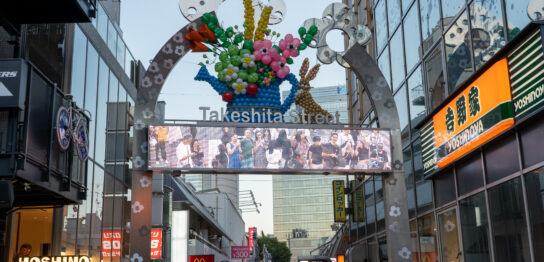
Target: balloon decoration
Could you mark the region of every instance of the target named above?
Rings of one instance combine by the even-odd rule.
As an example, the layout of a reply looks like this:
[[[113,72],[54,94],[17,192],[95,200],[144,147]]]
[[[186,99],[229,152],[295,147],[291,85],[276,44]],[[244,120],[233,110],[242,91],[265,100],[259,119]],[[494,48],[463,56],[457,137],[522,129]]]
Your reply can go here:
[[[300,52],[306,48],[318,33],[318,28],[313,25],[307,28],[301,27],[298,31],[300,39],[288,33],[284,38],[278,33],[269,29],[268,25],[272,10],[270,6],[264,6],[255,30],[255,23],[254,10],[252,0],[243,0],[245,10],[243,27],[231,26],[225,29],[221,27],[216,16],[209,13],[202,14],[202,20],[207,24],[196,30],[190,30],[185,37],[190,43],[190,47],[193,52],[208,52],[202,56],[206,60],[200,63],[201,68],[194,80],[208,82],[222,97],[223,101],[227,102],[227,118],[234,111],[242,112],[247,111],[280,113],[282,116],[291,106],[294,101],[300,86],[296,76],[290,73],[289,65],[293,63],[293,58],[298,57]],[[292,86],[289,95],[282,104],[281,102],[279,85],[287,80]],[[312,99],[302,98],[299,101],[311,101],[315,103],[307,91],[303,96]],[[212,66],[217,76],[212,76],[206,67],[208,65]]]

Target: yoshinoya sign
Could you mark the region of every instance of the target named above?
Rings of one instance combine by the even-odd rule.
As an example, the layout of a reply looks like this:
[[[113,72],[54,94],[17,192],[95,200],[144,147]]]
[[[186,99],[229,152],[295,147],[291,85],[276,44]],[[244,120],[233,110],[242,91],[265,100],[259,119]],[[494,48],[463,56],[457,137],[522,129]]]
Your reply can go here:
[[[512,96],[515,114],[517,119],[520,119],[539,108],[544,104],[544,56],[542,38],[540,28],[533,32],[529,37],[510,52],[507,56],[512,90]]]
[[[42,256],[40,257],[21,257],[16,261],[19,262],[91,262],[91,258],[87,256]]]
[[[183,172],[230,173],[268,173],[276,171],[305,172],[320,173],[389,172],[391,168],[391,140],[389,131],[378,129],[310,128],[306,125],[287,125],[283,127],[267,124],[240,125],[231,126],[205,126],[193,125],[149,126],[149,168],[156,170],[179,170]]]
[[[465,154],[514,125],[509,77],[506,59],[502,59],[494,64],[435,114],[430,122],[426,124],[422,130],[423,161],[424,169],[426,174],[430,173],[437,168],[443,168]]]

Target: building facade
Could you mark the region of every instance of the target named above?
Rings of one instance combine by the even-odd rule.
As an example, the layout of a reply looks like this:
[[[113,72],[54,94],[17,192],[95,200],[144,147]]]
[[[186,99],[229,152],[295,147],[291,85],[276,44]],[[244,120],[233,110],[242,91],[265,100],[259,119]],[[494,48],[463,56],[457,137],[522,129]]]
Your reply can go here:
[[[339,86],[316,87],[310,89],[310,93],[316,102],[318,104],[324,109],[330,113],[335,115],[337,111],[340,115],[340,123],[349,123],[349,116],[347,108],[347,98],[346,85],[337,85]],[[282,91],[282,101],[289,95],[289,90],[284,90],[286,91]],[[290,116],[286,113],[285,118],[286,123],[291,121]],[[293,104],[291,107],[291,110],[298,109],[297,105]]]
[[[125,44],[119,25],[119,1],[76,1],[88,5],[87,19],[74,19],[73,1],[68,1],[59,7],[51,3],[43,5],[43,15],[50,20],[39,19],[19,21],[8,14],[2,13],[0,54],[2,59],[22,59],[30,63],[34,71],[39,72],[43,81],[54,87],[60,98],[69,93],[75,106],[84,110],[89,120],[88,125],[89,144],[87,161],[79,161],[74,151],[66,151],[76,157],[68,158],[67,169],[57,171],[73,179],[68,185],[78,182],[80,189],[67,191],[77,193],[80,197],[70,199],[57,194],[66,190],[42,179],[33,180],[15,175],[10,179],[14,185],[23,180],[27,190],[15,193],[15,205],[6,212],[6,219],[2,225],[3,236],[0,260],[11,262],[23,244],[28,244],[32,247],[31,256],[48,256],[71,255],[88,256],[94,261],[120,261],[128,256],[130,233],[130,185],[128,140],[132,124],[131,107],[136,93],[137,63]],[[55,130],[52,125],[38,126],[29,124],[23,127],[29,132],[28,141],[48,140],[54,150],[37,151],[37,156],[50,157],[55,160],[64,158],[65,152],[58,150],[56,135],[48,136]],[[59,102],[32,90],[37,96],[35,101],[44,101],[53,105]],[[43,170],[61,167],[50,160],[41,162],[37,159]],[[59,104],[51,107],[53,117],[42,115],[44,121],[54,123]],[[0,129],[11,129],[9,117],[2,118]],[[28,111],[41,112],[32,101],[28,100]],[[10,12],[27,10],[24,6],[14,6]],[[9,146],[10,132],[0,138]],[[30,165],[24,165],[24,172],[31,172]],[[9,179],[10,174],[2,172],[1,177]],[[24,203],[16,200],[25,198],[32,199]],[[6,157],[5,151],[0,150],[0,158]],[[45,198],[48,194],[59,195],[53,198]]]
[[[376,61],[392,89],[400,119],[409,216],[412,244],[410,256],[413,261],[542,261],[542,211],[543,195],[542,158],[538,151],[541,139],[536,137],[542,132],[542,117],[537,108],[523,119],[516,117],[513,126],[433,172],[424,172],[426,155],[429,145],[427,124],[443,109],[502,59],[513,60],[508,54],[519,49],[518,44],[531,37],[538,26],[529,22],[542,20],[543,1],[481,0],[464,1],[414,0],[381,0],[377,1],[347,1],[357,10],[359,22],[367,25],[373,33],[373,42],[366,48]],[[369,177],[361,183],[364,193],[366,216],[365,222],[351,223],[350,241],[351,253],[366,257],[372,262],[387,259],[383,202],[383,182],[380,177]],[[364,87],[358,84],[353,74],[348,71],[348,88],[351,123],[355,125],[380,127],[372,103]],[[543,78],[541,63],[530,66],[532,83],[537,87]],[[542,50],[541,44],[520,57],[529,57]],[[514,89],[519,80],[511,77],[510,88]],[[506,77],[510,74],[506,71],[499,76]],[[512,93],[512,102],[516,101],[516,95]]]

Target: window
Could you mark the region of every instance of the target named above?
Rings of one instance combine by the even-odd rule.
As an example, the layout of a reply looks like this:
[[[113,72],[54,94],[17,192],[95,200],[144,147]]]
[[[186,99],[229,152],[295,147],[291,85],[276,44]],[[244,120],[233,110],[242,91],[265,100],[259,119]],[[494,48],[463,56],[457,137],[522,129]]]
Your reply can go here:
[[[453,173],[453,170],[449,170],[445,172],[436,176],[437,177],[433,180],[434,182],[435,202],[437,207],[441,206],[455,200],[456,196],[455,189],[455,181]]]
[[[405,14],[409,11],[407,11],[410,6],[410,4],[414,1],[412,0],[402,0],[401,3],[402,1],[402,6],[403,14]],[[417,0],[415,5],[414,3],[415,9],[417,9]]]
[[[409,115],[407,102],[406,85],[402,85],[402,86],[394,96],[395,101],[397,109],[399,115],[401,135],[402,141],[402,146],[404,147],[410,142],[409,129]]]
[[[392,79],[391,86],[395,91],[403,81],[405,77],[404,58],[404,52],[402,34],[402,30],[399,28],[394,34],[390,42],[391,62],[391,67]]]
[[[101,247],[101,238],[103,211],[103,203],[104,181],[104,171],[100,166],[95,165],[92,192],[92,199],[93,203],[92,208],[92,223],[90,227],[92,231],[90,245],[90,252],[92,256],[92,261],[100,261]],[[89,191],[92,189],[88,189]]]
[[[458,185],[459,195],[463,195],[471,192],[483,186],[482,171],[482,166],[480,154],[477,153],[469,159],[462,163],[458,165],[457,172],[457,181]]]
[[[420,5],[421,27],[423,42],[423,52],[425,53],[439,37],[441,32],[440,15],[439,4],[439,0],[420,0]]]
[[[79,27],[80,26],[74,26],[74,45],[72,63],[72,69],[71,80],[70,93],[73,97],[73,101],[75,102],[78,107],[82,107],[84,103],[85,74],[86,57],[87,43],[87,39]]]
[[[521,138],[521,144],[523,155],[523,163],[524,167],[529,167],[538,163],[544,160],[544,154],[542,154],[542,148],[544,148],[544,139],[541,138],[544,137],[544,125],[543,118],[539,118],[534,120],[530,126],[525,127],[520,130]]]
[[[408,98],[409,104],[410,116],[412,131],[412,137],[414,137],[414,127],[426,116],[425,99],[425,93],[422,81],[421,69],[418,66],[408,80]]]
[[[459,262],[461,258],[459,243],[457,220],[456,214],[456,210],[452,209],[438,215],[440,227],[439,231],[440,235],[441,251],[441,255],[442,261],[455,262],[455,261]]]
[[[512,135],[513,136],[509,136],[503,140],[496,143],[492,146],[485,150],[485,163],[486,169],[487,183],[491,183],[511,174],[515,172],[519,171],[519,165],[518,152],[516,142],[517,142],[516,137]]]
[[[427,90],[426,90],[428,98],[428,103],[430,107],[430,111],[432,110],[442,103],[446,97],[445,86],[442,64],[442,54],[440,46],[436,46],[431,52],[429,56],[424,60],[424,68],[426,76],[427,85],[426,86]]]
[[[366,218],[367,228],[366,226],[367,235],[369,235],[375,232],[376,231],[375,226],[376,217],[375,204],[374,192],[373,181],[372,179],[367,180],[364,185],[365,193]]]
[[[390,75],[391,73],[389,58],[389,50],[386,46],[386,48],[379,58],[378,61],[378,65],[385,79],[390,87],[392,88]]]
[[[497,0],[475,0],[470,6],[472,33],[472,40],[475,63],[477,69],[481,67],[486,62],[500,49],[505,45],[504,31],[501,7],[501,1]]]
[[[421,52],[420,27],[418,19],[418,15],[417,4],[415,4],[408,12],[405,18],[404,23],[404,36],[406,51],[406,68],[408,72],[417,64],[421,57]],[[402,2],[407,2],[407,0]]]
[[[111,21],[108,20],[108,31],[107,44],[110,50],[114,56],[116,56],[117,38],[117,32],[114,26]]]
[[[108,17],[100,3],[97,3],[97,28],[98,32],[104,41],[105,42],[107,42],[108,22]]]
[[[98,85],[99,87],[97,96],[98,98],[97,104],[96,121],[96,138],[95,161],[103,166],[105,159],[105,143],[103,142],[99,143],[98,141],[106,141],[106,136],[105,134],[106,130],[107,108],[108,91],[108,87],[109,77],[110,72],[108,67],[104,60],[100,59],[99,72],[99,80]]]
[[[125,63],[125,54],[126,48],[125,44],[122,39],[120,35],[118,35],[117,44],[117,55],[116,53],[117,60],[121,67],[122,68],[124,69]]]
[[[490,261],[488,235],[489,226],[486,205],[485,194],[482,192],[460,201],[459,206],[461,223],[461,227],[463,239],[463,245],[464,251],[463,251],[465,262],[486,262]]]
[[[505,0],[506,13],[508,21],[508,38],[511,39],[521,31],[531,20],[529,16],[533,19],[537,20],[542,18],[543,13],[537,11],[531,14],[528,14],[529,3],[533,1],[529,0]]]
[[[466,10],[458,19],[455,23],[444,35],[446,52],[446,56],[448,79],[449,92],[451,93],[473,73],[472,62],[472,56],[468,31],[468,22]]]
[[[407,203],[409,215],[410,218],[414,217],[416,213],[415,207],[414,182],[414,177],[412,167],[412,161],[411,150],[409,146],[408,148],[404,149],[403,154],[404,167],[405,177],[405,183],[407,195]]]
[[[434,213],[429,214],[424,216],[418,219],[419,236],[420,254],[421,261],[437,261],[438,254],[437,249],[437,242],[436,233],[437,229],[435,224]]]
[[[449,24],[450,25],[456,15],[464,8],[465,4],[465,0],[449,0],[445,1],[442,1],[442,5],[443,21],[444,31]]]
[[[87,61],[85,82],[85,105],[82,104],[83,107],[90,112],[91,121],[89,123],[89,156],[94,159],[95,139],[95,127],[96,123],[95,119],[96,115],[96,105],[98,77],[98,69],[99,61],[98,54],[92,44],[89,43],[87,53]]]
[[[416,194],[418,213],[422,213],[428,210],[432,209],[433,205],[432,192],[432,182],[424,179],[423,174],[422,152],[421,145],[421,140],[417,139],[413,144],[414,172],[416,184]]]
[[[544,261],[544,173],[544,169],[542,168],[525,175],[526,183],[527,201],[531,225],[534,249],[535,251],[535,261]]]
[[[387,3],[389,28],[389,32],[393,32],[396,29],[400,22],[401,14],[401,10],[399,0],[388,0]]]
[[[518,262],[529,261],[530,257],[529,252],[525,214],[523,203],[520,179],[516,178],[492,188],[489,191],[489,207],[494,243],[495,260],[499,262],[516,261]]]
[[[386,8],[385,6],[386,0],[381,0],[377,5],[375,11],[375,18],[376,28],[375,26],[376,33],[377,51],[380,52],[386,44],[388,39],[387,27],[387,23]]]

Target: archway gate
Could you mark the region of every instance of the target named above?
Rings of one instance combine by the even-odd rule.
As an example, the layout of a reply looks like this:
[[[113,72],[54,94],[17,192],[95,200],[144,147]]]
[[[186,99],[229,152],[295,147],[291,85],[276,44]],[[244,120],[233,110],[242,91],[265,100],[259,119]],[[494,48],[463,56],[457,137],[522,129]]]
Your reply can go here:
[[[130,245],[130,254],[131,262],[150,262],[151,218],[152,189],[151,184],[153,171],[148,169],[148,155],[149,149],[147,127],[153,123],[156,103],[164,82],[175,65],[191,50],[185,36],[191,29],[199,28],[204,25],[203,21],[199,18],[175,33],[162,47],[152,61],[139,85],[134,113],[134,122],[132,186],[132,203]],[[337,60],[342,60],[354,71],[358,78],[369,93],[377,114],[380,128],[391,129],[391,140],[392,170],[384,175],[384,202],[386,225],[388,253],[390,261],[411,261],[411,247],[404,176],[399,118],[395,102],[391,90],[377,65],[360,44],[355,43]]]

